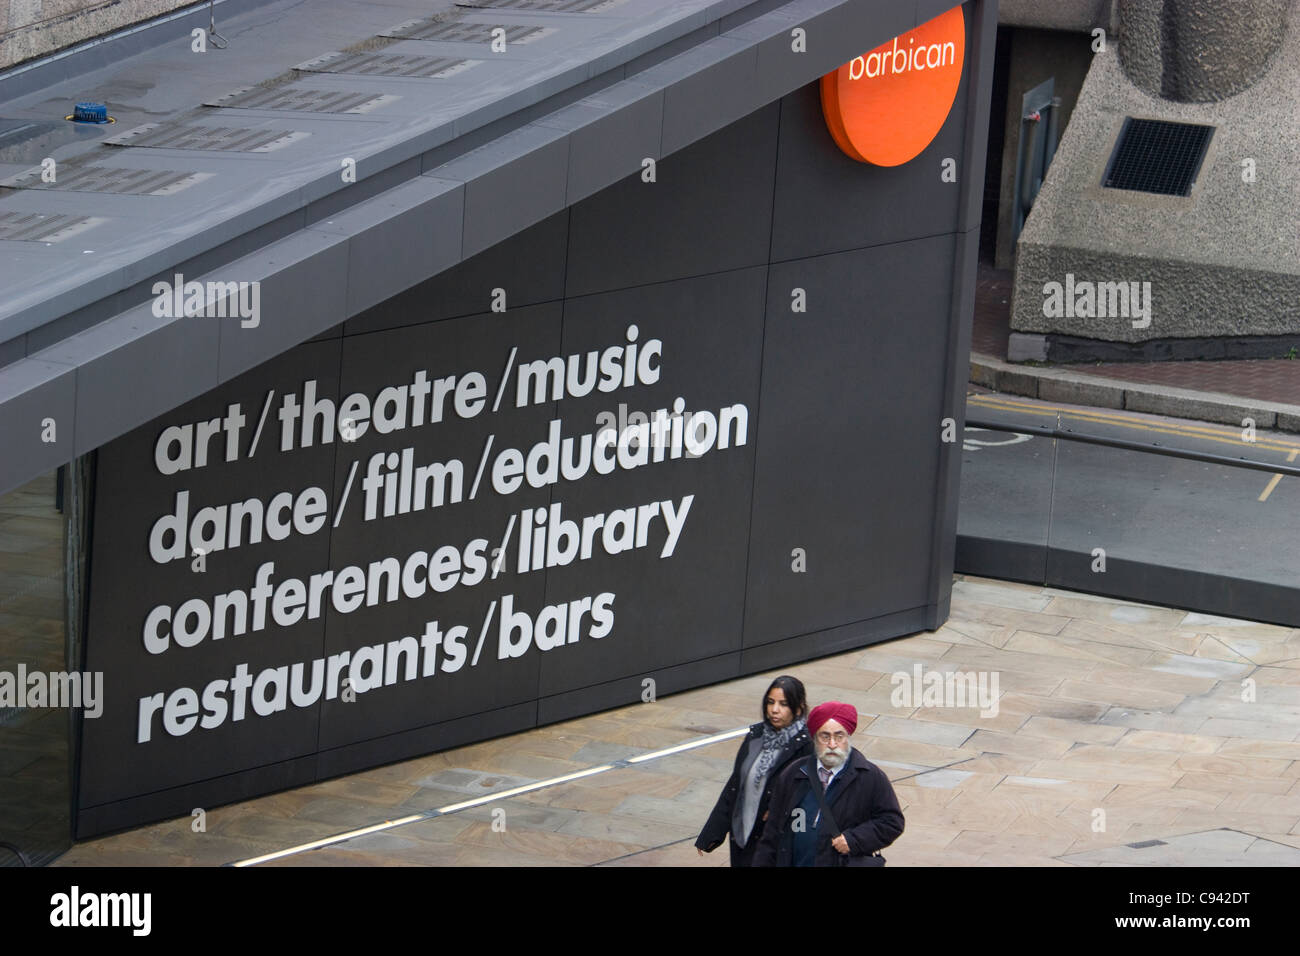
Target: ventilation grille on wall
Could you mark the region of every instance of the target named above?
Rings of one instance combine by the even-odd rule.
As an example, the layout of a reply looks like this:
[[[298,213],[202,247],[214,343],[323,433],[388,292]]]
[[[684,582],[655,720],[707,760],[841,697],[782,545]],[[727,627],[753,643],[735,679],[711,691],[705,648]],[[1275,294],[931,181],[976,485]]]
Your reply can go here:
[[[602,12],[625,2],[627,0],[457,0],[457,6],[473,8],[494,9],[513,9],[543,12],[591,13]]]
[[[138,147],[255,152],[269,152],[311,135],[307,132],[216,126],[198,126],[175,123],[145,124],[103,140],[106,145]]]
[[[89,217],[61,214],[48,214],[13,212],[0,212],[0,240],[11,240],[57,242],[84,231],[106,220],[100,217]]]
[[[39,189],[158,196],[171,195],[212,176],[214,174],[162,169],[133,169],[64,162],[54,166],[55,181],[49,183],[44,180],[44,168],[36,167],[0,181],[0,185],[23,189]]]
[[[382,53],[353,53],[331,52],[297,65],[293,68],[301,71],[434,78],[445,78],[470,68],[481,61],[444,57]]]
[[[447,20],[439,18],[407,21],[382,32],[382,36],[429,41],[478,43],[487,44],[492,41],[492,30],[498,26],[504,30],[504,37],[507,45],[520,45],[534,41],[554,31],[549,28],[520,24],[508,25]]]
[[[1121,130],[1102,182],[1103,187],[1175,196],[1188,196],[1196,180],[1214,130],[1211,126],[1127,117]]]
[[[339,113],[364,113],[401,98],[395,95],[319,89],[290,85],[266,88],[249,87],[235,90],[212,101],[205,101],[204,105],[227,108]]]

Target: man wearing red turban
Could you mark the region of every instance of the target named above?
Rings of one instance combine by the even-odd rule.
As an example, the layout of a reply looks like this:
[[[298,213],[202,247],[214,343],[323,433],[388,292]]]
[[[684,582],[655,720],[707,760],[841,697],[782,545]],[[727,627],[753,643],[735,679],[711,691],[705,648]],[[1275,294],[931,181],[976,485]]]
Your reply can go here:
[[[893,842],[903,831],[904,819],[888,776],[848,743],[859,722],[854,706],[833,700],[819,705],[810,712],[806,726],[814,742],[815,756],[790,763],[776,780],[770,800],[768,822],[753,860],[753,866],[881,866],[885,862],[879,851]]]

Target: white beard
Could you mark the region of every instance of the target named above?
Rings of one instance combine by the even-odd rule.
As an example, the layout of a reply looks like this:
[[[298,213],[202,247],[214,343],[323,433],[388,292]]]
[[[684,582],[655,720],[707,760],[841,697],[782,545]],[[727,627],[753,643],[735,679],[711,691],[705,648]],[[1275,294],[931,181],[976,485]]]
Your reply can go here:
[[[824,751],[818,758],[821,764],[828,769],[833,770],[841,765],[845,762],[847,755],[847,750],[843,750],[836,752]]]

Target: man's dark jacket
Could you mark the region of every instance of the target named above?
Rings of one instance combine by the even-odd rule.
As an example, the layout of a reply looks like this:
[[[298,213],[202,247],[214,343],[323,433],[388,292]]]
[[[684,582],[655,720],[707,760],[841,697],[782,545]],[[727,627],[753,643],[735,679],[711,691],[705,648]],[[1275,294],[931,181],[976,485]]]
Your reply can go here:
[[[904,818],[891,784],[885,773],[853,748],[847,763],[832,781],[828,799],[831,810],[847,841],[851,857],[869,856],[894,842],[904,829]],[[769,805],[769,817],[753,861],[752,866],[791,866],[793,858],[795,811],[811,793],[810,774],[816,774],[816,756],[791,763],[776,779]],[[847,862],[831,844],[832,834],[824,818],[819,825],[815,866],[841,866]],[[814,817],[806,817],[803,824],[811,830]]]
[[[738,750],[733,772],[695,843],[696,848],[709,852],[717,848],[731,833],[733,816],[739,801],[738,793],[744,761],[752,742],[762,737],[765,723],[759,722],[750,727],[748,736],[744,738]],[[764,815],[767,809],[774,782],[782,769],[791,761],[812,753],[811,741],[805,728],[790,740],[781,751],[768,775],[760,800],[752,833],[743,849],[731,844],[731,866],[749,866],[764,827]]]

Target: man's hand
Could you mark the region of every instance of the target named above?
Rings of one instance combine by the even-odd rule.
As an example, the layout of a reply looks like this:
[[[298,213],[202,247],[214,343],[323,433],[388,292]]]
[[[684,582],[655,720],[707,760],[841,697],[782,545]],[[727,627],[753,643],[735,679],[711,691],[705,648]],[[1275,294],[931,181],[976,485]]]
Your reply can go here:
[[[831,845],[842,855],[848,855],[851,851],[843,834],[840,834],[831,841]]]

